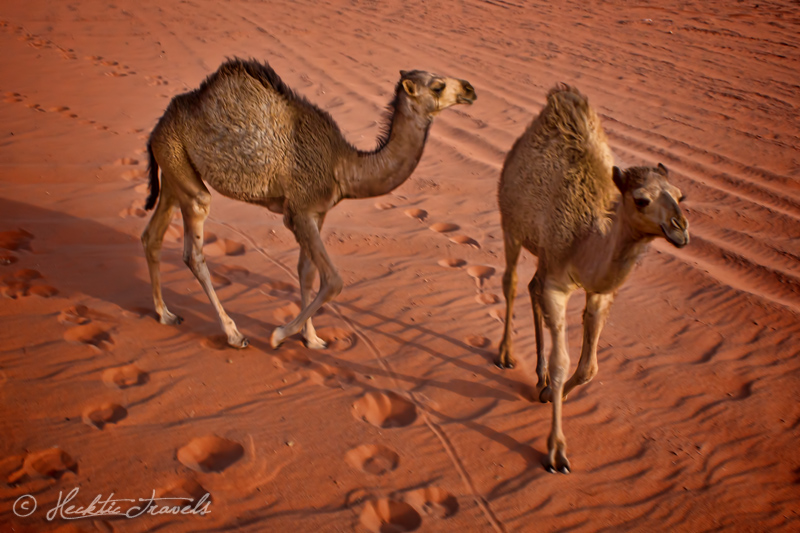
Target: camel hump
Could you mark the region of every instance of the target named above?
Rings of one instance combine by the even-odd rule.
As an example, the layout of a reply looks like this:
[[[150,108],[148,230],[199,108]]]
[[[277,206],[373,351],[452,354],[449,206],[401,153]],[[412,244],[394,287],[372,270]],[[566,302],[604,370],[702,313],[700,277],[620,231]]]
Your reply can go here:
[[[303,100],[292,89],[287,86],[276,72],[271,67],[268,63],[259,61],[254,59],[245,59],[234,57],[226,61],[218,68],[216,72],[206,78],[199,88],[198,92],[202,92],[207,88],[215,84],[218,80],[228,78],[236,78],[244,75],[254,79],[261,83],[265,87],[273,90],[291,100]]]
[[[589,104],[588,99],[575,88],[563,83],[559,83],[547,94],[547,105],[550,121],[560,132],[578,141],[588,141],[600,126],[597,116]]]

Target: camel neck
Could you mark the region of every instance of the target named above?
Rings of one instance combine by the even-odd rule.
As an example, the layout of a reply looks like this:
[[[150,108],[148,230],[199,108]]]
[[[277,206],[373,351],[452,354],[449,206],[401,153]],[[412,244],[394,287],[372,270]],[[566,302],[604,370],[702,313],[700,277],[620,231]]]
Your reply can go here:
[[[582,286],[589,292],[605,293],[613,291],[620,287],[632,270],[639,258],[653,238],[634,231],[620,200],[613,211],[611,227],[605,232],[593,231],[583,246],[579,247],[581,251],[580,256],[576,262]]]
[[[366,198],[386,194],[399,186],[409,177],[416,167],[422,155],[431,121],[430,117],[420,116],[412,111],[409,103],[403,96],[396,99],[394,114],[390,123],[388,135],[385,142],[372,152],[355,151],[345,162],[339,180],[343,198]]]

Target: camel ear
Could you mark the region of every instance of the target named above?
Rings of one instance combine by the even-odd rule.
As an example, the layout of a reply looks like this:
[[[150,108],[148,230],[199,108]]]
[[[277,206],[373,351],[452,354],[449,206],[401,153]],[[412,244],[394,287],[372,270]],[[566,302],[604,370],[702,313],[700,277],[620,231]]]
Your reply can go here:
[[[417,89],[415,84],[411,79],[403,80],[402,84],[405,91],[409,96],[416,97],[417,95]]]
[[[405,78],[407,76],[408,72],[409,71],[404,70],[400,70],[400,72],[401,78]]]
[[[612,170],[612,178],[616,186],[620,191],[620,192],[625,193],[627,189],[627,185],[626,180],[624,174],[618,166],[614,166]]]
[[[669,174],[667,169],[663,164],[659,162],[658,165],[658,169],[660,169],[663,173],[665,175]]]

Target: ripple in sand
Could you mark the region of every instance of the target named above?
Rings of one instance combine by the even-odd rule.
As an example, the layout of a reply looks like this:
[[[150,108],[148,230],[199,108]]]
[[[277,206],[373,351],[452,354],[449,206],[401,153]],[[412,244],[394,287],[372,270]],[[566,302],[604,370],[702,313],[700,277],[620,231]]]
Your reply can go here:
[[[90,426],[95,427],[100,430],[104,429],[105,425],[111,423],[116,423],[126,417],[128,412],[125,408],[120,405],[113,403],[106,403],[106,404],[91,407],[85,410],[82,416],[83,422]]]
[[[405,501],[412,506],[422,514],[431,516],[442,519],[452,516],[458,511],[459,507],[458,501],[453,495],[446,491],[437,487],[430,487],[411,491],[405,495]]]
[[[445,233],[454,231],[460,229],[458,225],[451,223],[440,223],[435,223],[428,228],[436,232],[441,233]]]
[[[406,215],[417,220],[422,221],[426,218],[428,214],[425,210],[417,208],[410,208],[403,211]]]
[[[58,294],[60,292],[55,287],[48,285],[36,285],[29,288],[29,293],[33,295],[45,298],[49,298]]]
[[[114,342],[108,330],[97,324],[91,323],[71,328],[64,333],[64,339],[71,342],[83,343],[104,351],[111,351],[114,346]]]
[[[451,242],[457,243],[458,244],[462,244],[471,246],[477,249],[481,249],[479,243],[474,239],[465,235],[455,235],[450,238]]]
[[[238,443],[212,434],[194,439],[177,451],[177,459],[187,467],[200,472],[221,472],[244,456],[244,448]]]
[[[129,364],[121,367],[107,369],[103,374],[102,379],[105,384],[122,389],[147,383],[149,380],[149,375],[133,364]]]
[[[404,427],[413,423],[417,418],[416,406],[406,399],[391,391],[372,391],[367,393],[353,404],[353,413],[356,418],[365,420],[375,426],[382,428]]]
[[[397,468],[399,461],[399,455],[393,450],[385,446],[378,444],[365,444],[352,449],[347,452],[345,456],[345,460],[349,465],[358,470],[375,475],[380,476]]]
[[[420,514],[407,503],[386,498],[382,498],[374,501],[367,502],[359,517],[361,524],[370,531],[374,533],[397,533],[413,531],[419,528],[422,522]]]
[[[472,265],[466,269],[468,274],[475,279],[476,284],[478,288],[482,287],[484,280],[488,279],[495,273],[495,269],[491,266],[479,265]]]
[[[458,268],[466,265],[466,261],[462,259],[452,258],[446,258],[438,261],[438,264],[443,267],[450,268]]]

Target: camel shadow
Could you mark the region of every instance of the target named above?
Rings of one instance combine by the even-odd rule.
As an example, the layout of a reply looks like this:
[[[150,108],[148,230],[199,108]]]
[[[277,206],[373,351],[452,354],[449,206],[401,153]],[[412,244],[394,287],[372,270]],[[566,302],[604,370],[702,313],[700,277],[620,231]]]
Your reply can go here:
[[[45,281],[54,286],[60,296],[70,298],[80,294],[118,305],[121,309],[152,318],[156,322],[158,318],[153,309],[151,286],[141,243],[138,237],[92,220],[0,197],[0,231],[18,233],[21,229],[29,235],[27,246],[8,251],[14,259],[41,272]],[[199,307],[195,297],[170,290],[164,287],[165,297],[177,307],[191,315],[192,330],[209,331],[217,324]],[[179,253],[165,248],[163,265],[183,265]],[[10,272],[17,263],[0,268]]]

